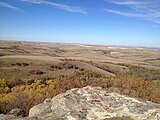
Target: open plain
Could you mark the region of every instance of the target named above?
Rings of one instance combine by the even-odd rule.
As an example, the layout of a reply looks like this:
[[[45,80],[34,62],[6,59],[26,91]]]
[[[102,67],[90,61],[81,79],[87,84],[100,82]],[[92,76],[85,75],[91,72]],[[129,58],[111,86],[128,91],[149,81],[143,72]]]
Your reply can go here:
[[[27,116],[31,108],[36,105],[43,102],[47,98],[51,98],[73,88],[82,88],[86,86],[97,87],[101,87],[109,93],[117,93],[122,95],[126,95],[130,97],[134,97],[136,99],[141,99],[149,101],[156,103],[160,103],[160,52],[159,48],[140,47],[120,46],[98,45],[74,44],[54,43],[34,42],[12,41],[0,41],[0,111],[2,118],[9,119],[5,114],[10,114],[15,112],[13,111],[19,111],[17,115]],[[124,118],[115,113],[118,120],[129,119],[125,117]],[[44,108],[37,109],[40,111],[45,111],[45,105]],[[16,116],[12,116],[11,119],[15,117]],[[144,111],[146,109],[141,109]]]
[[[137,47],[115,46],[89,45],[79,44],[70,44],[56,43],[24,42],[4,41],[0,41],[0,79],[15,79],[12,77],[19,78],[33,78],[31,77],[40,78],[54,78],[60,75],[72,75],[76,69],[67,69],[67,65],[63,66],[62,64],[68,64],[68,67],[74,67],[74,66],[78,67],[82,70],[87,70],[92,71],[105,76],[112,76],[116,74],[116,73],[127,72],[131,69],[128,68],[131,66],[139,66],[148,69],[153,69],[159,71],[160,69],[160,50],[152,50],[148,48],[144,47]],[[59,69],[53,67],[57,65],[62,67]]]

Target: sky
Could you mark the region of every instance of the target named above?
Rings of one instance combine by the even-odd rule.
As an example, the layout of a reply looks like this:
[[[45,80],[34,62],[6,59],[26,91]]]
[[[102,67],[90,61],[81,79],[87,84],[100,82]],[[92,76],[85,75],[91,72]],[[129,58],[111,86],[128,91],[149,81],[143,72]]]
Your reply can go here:
[[[51,42],[74,43],[96,44],[109,45],[121,45],[144,46],[156,46],[160,47],[160,0],[0,0],[0,40],[10,40],[33,41]]]

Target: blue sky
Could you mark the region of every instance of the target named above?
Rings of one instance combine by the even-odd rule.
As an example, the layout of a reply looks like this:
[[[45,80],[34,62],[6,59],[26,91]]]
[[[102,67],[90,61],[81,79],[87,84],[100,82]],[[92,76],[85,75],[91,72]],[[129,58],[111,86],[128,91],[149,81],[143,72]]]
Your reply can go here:
[[[53,42],[76,43],[98,44],[125,45],[148,46],[160,46],[160,0],[0,0],[0,40],[19,40],[36,41]]]

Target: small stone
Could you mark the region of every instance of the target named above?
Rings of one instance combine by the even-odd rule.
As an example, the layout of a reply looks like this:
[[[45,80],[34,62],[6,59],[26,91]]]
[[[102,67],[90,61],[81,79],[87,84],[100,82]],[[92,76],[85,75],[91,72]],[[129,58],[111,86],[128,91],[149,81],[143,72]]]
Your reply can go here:
[[[51,102],[51,98],[46,98],[43,103],[46,104]]]
[[[21,113],[21,109],[17,108],[13,109],[9,112],[10,115],[19,116]]]

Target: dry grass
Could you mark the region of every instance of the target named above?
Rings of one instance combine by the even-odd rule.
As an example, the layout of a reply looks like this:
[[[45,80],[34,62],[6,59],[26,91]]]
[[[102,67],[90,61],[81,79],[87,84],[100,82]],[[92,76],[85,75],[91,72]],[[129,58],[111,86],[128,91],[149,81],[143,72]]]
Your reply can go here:
[[[0,41],[0,81],[1,85],[0,87],[1,91],[0,96],[0,112],[7,112],[15,107],[22,107],[25,116],[30,108],[30,107],[43,101],[47,97],[52,97],[60,93],[72,88],[77,87],[83,87],[87,85],[98,86],[108,89],[114,88],[118,88],[120,93],[142,98],[148,100],[159,103],[160,101],[158,92],[160,87],[160,51],[156,51],[145,49],[138,49],[135,47],[131,47],[99,46],[74,45],[70,44],[55,44],[43,43],[21,42],[14,42]],[[114,120],[130,119],[126,117],[120,118],[111,118]],[[20,97],[21,103],[17,102],[14,104],[10,101],[11,99],[15,101],[19,100]],[[20,93],[15,92],[15,90],[20,90]],[[31,100],[33,104],[27,104],[30,103]],[[33,93],[35,93],[33,97]]]

